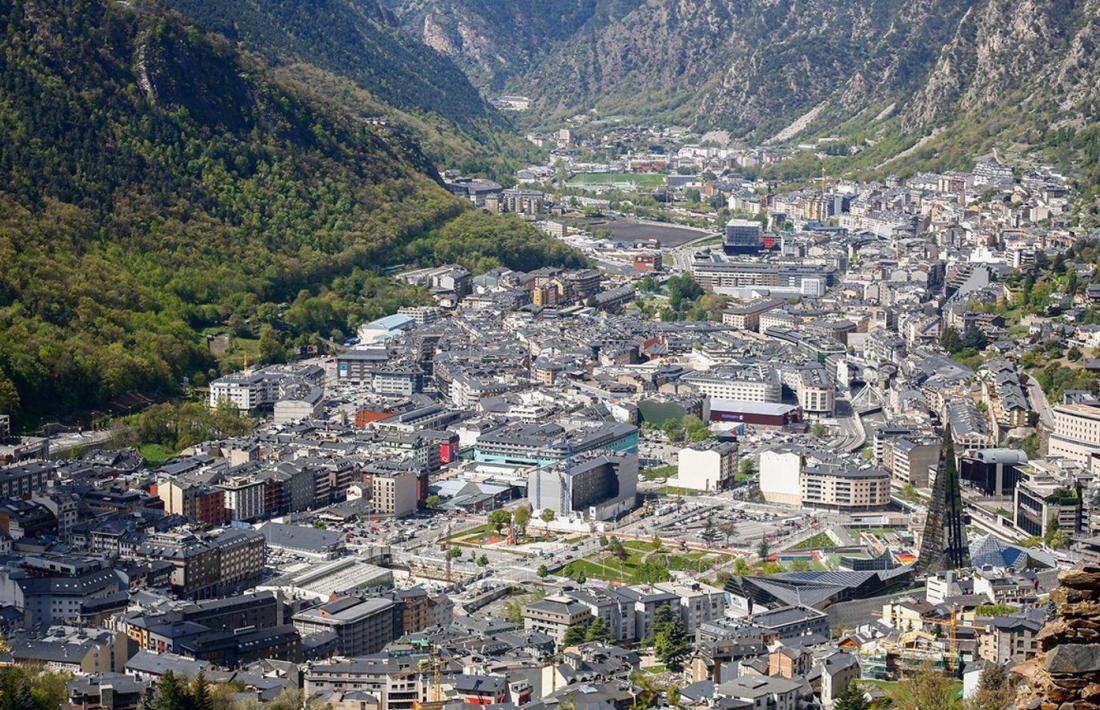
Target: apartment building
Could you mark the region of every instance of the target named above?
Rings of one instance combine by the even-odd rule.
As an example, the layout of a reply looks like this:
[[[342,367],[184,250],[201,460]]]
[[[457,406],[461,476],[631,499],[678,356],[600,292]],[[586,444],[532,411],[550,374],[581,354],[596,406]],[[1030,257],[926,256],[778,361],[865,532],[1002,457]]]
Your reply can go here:
[[[887,506],[890,501],[890,474],[885,470],[873,467],[854,469],[844,465],[822,464],[803,469],[801,477],[801,505],[805,507],[819,507],[850,511],[875,509]]]

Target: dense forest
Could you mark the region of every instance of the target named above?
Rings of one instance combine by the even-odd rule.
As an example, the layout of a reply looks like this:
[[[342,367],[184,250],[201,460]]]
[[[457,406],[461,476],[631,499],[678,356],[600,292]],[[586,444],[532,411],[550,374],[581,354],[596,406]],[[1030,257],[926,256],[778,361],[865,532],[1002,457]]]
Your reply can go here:
[[[426,297],[419,289],[401,288],[380,274],[387,266],[437,257],[432,240],[446,238],[457,246],[446,252],[476,267],[499,263],[525,268],[546,261],[576,262],[577,256],[538,237],[530,226],[472,212],[443,189],[415,140],[401,128],[371,124],[316,101],[277,81],[269,70],[234,47],[150,6],[91,0],[0,0],[0,146],[0,411],[15,413],[23,425],[60,413],[97,408],[126,393],[170,394],[184,377],[199,378],[218,374],[203,331],[228,325],[266,341],[265,356],[275,360],[290,346],[348,332],[362,319]]]
[[[184,0],[162,0],[201,27],[241,43],[286,77],[296,80],[304,90],[368,117],[382,117],[413,130],[425,150],[437,163],[465,172],[483,172],[501,180],[511,175],[521,159],[535,155],[538,151],[507,125],[505,118],[488,104],[454,62],[403,33],[392,14],[375,0]]]

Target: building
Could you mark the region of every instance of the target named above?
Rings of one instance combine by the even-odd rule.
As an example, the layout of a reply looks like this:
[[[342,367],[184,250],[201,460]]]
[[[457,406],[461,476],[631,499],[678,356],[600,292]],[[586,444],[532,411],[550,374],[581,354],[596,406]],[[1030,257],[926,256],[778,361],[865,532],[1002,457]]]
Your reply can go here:
[[[724,590],[699,582],[692,581],[688,583],[669,582],[655,584],[653,589],[673,595],[678,598],[678,611],[687,633],[694,634],[702,624],[723,618],[727,607],[727,596]]]
[[[680,378],[681,382],[689,385],[697,392],[719,400],[731,400],[741,402],[780,402],[782,397],[782,382],[776,369],[766,364],[732,367],[721,367],[710,370],[687,373]]]
[[[363,324],[358,327],[356,334],[361,344],[368,345],[377,345],[396,337],[416,327],[416,321],[412,316],[397,314],[391,314]]]
[[[765,291],[774,296],[822,296],[827,288],[835,283],[836,271],[835,267],[806,264],[783,264],[754,261],[731,261],[712,253],[697,256],[691,265],[692,274],[702,287],[710,292],[746,297],[755,291]]]
[[[561,519],[581,518],[591,520],[607,520],[617,517],[637,506],[638,457],[633,454],[595,454],[576,460],[569,460],[551,467],[532,470],[528,477],[528,495],[536,515],[546,509],[552,510]]]
[[[961,479],[970,483],[989,496],[998,497],[1011,497],[1020,477],[1020,470],[1028,464],[1027,454],[1020,449],[991,448],[965,452],[960,459],[959,468]]]
[[[689,444],[679,451],[677,465],[677,475],[672,485],[703,491],[720,491],[732,486],[736,472],[737,460],[737,445],[727,442],[705,442],[697,444]]]
[[[662,257],[660,252],[644,252],[633,255],[633,269],[641,271],[660,271],[662,268]]]
[[[740,330],[758,332],[761,315],[782,307],[786,303],[778,299],[760,299],[724,312],[722,318],[723,324],[732,326]]]
[[[230,520],[251,521],[262,517],[266,514],[265,499],[265,485],[264,481],[245,476],[231,478],[217,485],[224,493],[224,507]]]
[[[901,487],[911,485],[916,488],[928,488],[930,484],[930,473],[938,466],[940,452],[942,448],[942,441],[932,437],[926,438],[912,435],[883,438],[880,449],[882,456],[879,462],[883,467],[890,471],[894,485]],[[878,431],[876,433],[876,447],[879,447]]]
[[[801,682],[781,677],[748,675],[718,684],[715,688],[715,695],[746,703],[744,707],[756,710],[795,710],[798,706],[798,696],[801,686]]]
[[[723,251],[727,254],[749,254],[759,252],[763,246],[762,233],[762,226],[759,221],[734,218],[729,221],[725,227],[724,232]]]
[[[1014,489],[1014,519],[1016,527],[1025,535],[1045,537],[1053,526],[1072,536],[1081,530],[1083,517],[1082,493],[1080,484],[1074,480],[1072,474],[1066,475],[1044,461],[1036,461],[1021,469],[1022,476]]]
[[[486,179],[466,177],[444,179],[444,185],[451,193],[468,200],[478,207],[486,207],[486,199],[493,199],[498,205],[503,192],[503,187],[497,183]]]
[[[29,498],[34,494],[44,492],[49,482],[57,477],[56,468],[52,463],[36,461],[23,464],[0,468],[0,498]]]
[[[421,678],[420,663],[429,659],[422,655],[389,656],[385,655],[309,664],[303,672],[305,697],[312,697],[334,692],[344,693],[345,703],[349,693],[364,693],[369,700],[362,700],[353,706],[359,710],[413,710],[427,700],[427,686]]]
[[[1021,663],[1035,656],[1038,652],[1037,636],[1043,625],[1044,617],[1025,613],[994,618],[986,632],[980,634],[978,650],[981,658],[1001,666]]]
[[[373,475],[371,482],[371,513],[396,517],[403,517],[415,513],[418,507],[419,476],[416,471],[408,470],[402,471],[392,471],[384,475],[379,474]]]
[[[525,630],[543,633],[553,638],[558,647],[562,644],[569,628],[578,624],[586,624],[593,619],[589,606],[569,597],[557,595],[544,598],[526,605],[523,612]]]
[[[335,635],[337,653],[346,656],[355,656],[376,653],[389,643],[403,635],[401,605],[390,598],[349,596],[326,603],[314,608],[301,611],[293,616],[293,623],[304,639],[313,634],[330,633]]]
[[[759,457],[759,486],[762,497],[768,502],[796,506],[800,505],[802,499],[801,476],[805,461],[804,453],[799,449],[791,447],[782,447],[763,450]]]
[[[208,599],[233,593],[253,585],[260,580],[266,558],[266,544],[263,534],[251,529],[223,529],[200,539],[191,535],[172,535],[143,543],[138,549],[138,553],[148,558],[165,560],[172,565],[171,582],[173,592],[183,597],[193,599]]]
[[[190,482],[175,478],[158,478],[156,495],[164,502],[164,509],[167,514],[178,515],[213,526],[223,525],[227,519],[226,514],[225,491],[221,488]]]
[[[845,511],[869,510],[882,508],[890,504],[890,474],[883,469],[872,467],[856,469],[846,465],[821,464],[804,467],[801,476],[801,506],[806,507],[832,508]]]
[[[480,433],[474,447],[475,460],[480,462],[526,464],[546,466],[589,451],[604,451],[614,453],[636,453],[639,434],[638,427],[625,424],[591,424],[567,430],[556,423],[514,423]]]
[[[799,406],[775,402],[755,402],[739,400],[718,399],[712,398],[710,402],[709,422],[721,425],[734,425],[744,424],[762,427],[782,428],[802,421],[804,416]]]
[[[1069,404],[1053,407],[1054,427],[1049,437],[1048,455],[1069,458],[1086,465],[1093,454],[1100,454],[1100,407],[1084,404]]]
[[[336,355],[337,375],[338,380],[356,383],[366,383],[371,382],[377,369],[388,362],[388,353],[384,347],[348,350]],[[414,322],[415,318],[406,315]]]
[[[835,409],[835,386],[823,367],[813,367],[800,370],[795,391],[801,408],[806,415],[821,417],[831,417]]]

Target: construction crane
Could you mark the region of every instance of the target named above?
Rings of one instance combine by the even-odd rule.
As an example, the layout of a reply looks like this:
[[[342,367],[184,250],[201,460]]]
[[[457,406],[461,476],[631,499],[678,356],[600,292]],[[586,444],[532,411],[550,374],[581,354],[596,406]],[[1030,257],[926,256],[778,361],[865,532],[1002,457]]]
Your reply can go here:
[[[448,522],[442,547],[444,551],[445,565],[445,577],[448,585],[452,584],[452,571],[451,544],[452,529],[450,521]]]
[[[953,604],[951,608],[948,624],[948,654],[946,660],[945,667],[948,672],[955,674],[957,670],[958,662],[958,643],[957,630],[958,626],[957,615],[957,604]]]
[[[417,677],[418,686],[421,678],[427,671],[431,670],[432,682],[427,688],[426,701],[414,700],[413,710],[438,710],[443,707],[446,700],[442,687],[442,660],[437,647],[425,638],[412,641],[413,646],[426,650],[428,657],[421,659],[414,668],[390,674],[391,678],[407,678],[413,676]]]

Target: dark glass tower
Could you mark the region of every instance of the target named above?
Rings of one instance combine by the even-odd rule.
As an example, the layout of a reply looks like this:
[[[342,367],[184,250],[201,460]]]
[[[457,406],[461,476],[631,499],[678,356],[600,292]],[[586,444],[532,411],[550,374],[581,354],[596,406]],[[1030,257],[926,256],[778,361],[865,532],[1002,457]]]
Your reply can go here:
[[[918,559],[916,565],[917,571],[930,573],[946,569],[956,569],[970,565],[961,492],[960,478],[955,459],[949,422],[944,429],[944,439],[937,472],[933,486]]]

